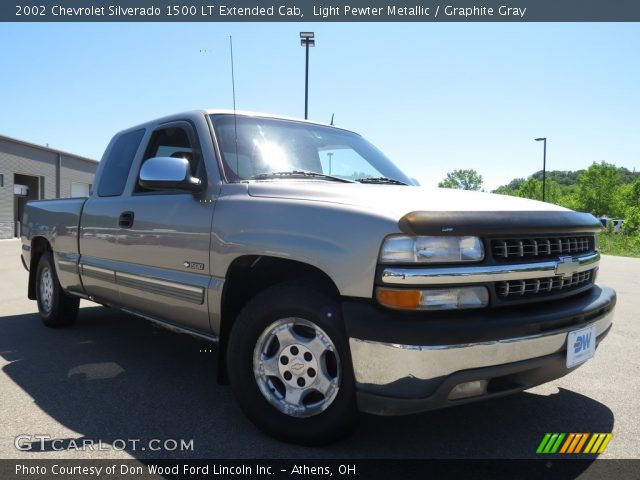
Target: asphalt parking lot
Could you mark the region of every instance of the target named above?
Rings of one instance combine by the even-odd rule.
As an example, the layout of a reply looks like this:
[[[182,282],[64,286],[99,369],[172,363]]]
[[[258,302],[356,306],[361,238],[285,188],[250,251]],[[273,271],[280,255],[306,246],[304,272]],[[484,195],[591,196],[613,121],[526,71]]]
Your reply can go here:
[[[0,458],[256,458],[532,458],[545,432],[613,432],[613,438],[602,458],[640,458],[640,348],[640,320],[640,259],[603,256],[598,282],[613,286],[619,294],[614,327],[593,358],[575,373],[548,384],[511,397],[407,417],[364,416],[354,435],[332,446],[312,449],[280,443],[256,430],[241,412],[228,388],[215,382],[215,354],[204,351],[212,347],[194,339],[159,329],[143,320],[83,301],[79,319],[74,328],[54,330],[43,327],[36,314],[36,304],[26,298],[27,273],[19,261],[19,241],[0,239]],[[158,451],[143,447],[156,438],[156,449],[166,440],[192,440],[193,450],[174,449],[172,443]],[[30,452],[15,448],[15,437],[29,435]],[[83,440],[102,443],[100,449],[76,450]],[[121,439],[139,439],[135,449],[129,444],[123,449]],[[63,441],[33,441],[36,434]]]

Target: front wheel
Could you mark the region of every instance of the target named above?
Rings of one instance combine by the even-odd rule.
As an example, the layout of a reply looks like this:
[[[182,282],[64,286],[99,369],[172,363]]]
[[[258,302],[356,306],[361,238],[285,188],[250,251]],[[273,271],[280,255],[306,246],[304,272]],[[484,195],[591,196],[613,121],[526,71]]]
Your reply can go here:
[[[277,438],[296,443],[316,445],[333,441],[349,432],[357,418],[353,373],[348,347],[336,302],[324,294],[309,288],[290,286],[276,286],[262,292],[249,302],[240,314],[232,329],[227,352],[229,376],[234,393],[245,413],[258,427]]]
[[[59,327],[68,326],[74,323],[78,314],[79,304],[79,298],[68,295],[63,290],[59,282],[55,269],[51,252],[44,252],[39,260],[36,272],[36,297],[40,316],[43,323],[49,327]]]

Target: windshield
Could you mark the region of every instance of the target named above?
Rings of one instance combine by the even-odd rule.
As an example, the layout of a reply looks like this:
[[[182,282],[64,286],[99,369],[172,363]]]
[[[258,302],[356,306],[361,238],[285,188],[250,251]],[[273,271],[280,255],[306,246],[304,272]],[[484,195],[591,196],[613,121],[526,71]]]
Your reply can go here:
[[[311,172],[349,180],[374,179],[388,178],[408,184],[414,183],[376,148],[359,135],[335,128],[287,120],[237,115],[234,121],[233,114],[219,114],[211,116],[217,138],[221,149],[223,165],[227,180],[235,182],[244,180],[274,178],[287,179],[298,178],[328,180],[330,177],[316,176],[292,176],[280,175],[285,172]],[[237,130],[237,146],[235,139]]]

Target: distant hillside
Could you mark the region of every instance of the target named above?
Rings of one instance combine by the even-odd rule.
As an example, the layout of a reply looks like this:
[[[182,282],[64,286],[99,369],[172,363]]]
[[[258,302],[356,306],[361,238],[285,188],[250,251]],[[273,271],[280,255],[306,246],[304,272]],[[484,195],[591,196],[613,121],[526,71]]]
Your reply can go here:
[[[575,171],[563,171],[555,170],[546,172],[546,179],[548,183],[551,180],[561,186],[567,187],[572,186],[578,186],[580,181],[579,177],[586,171],[583,169]],[[619,178],[619,183],[623,184],[632,183],[638,178],[640,178],[640,172],[632,171],[624,167],[617,167]],[[498,187],[494,192],[501,193],[507,193],[507,191],[514,191],[521,187],[526,179],[522,178],[516,178],[506,185]],[[533,179],[542,180],[542,169],[530,175],[527,179]]]
[[[595,215],[606,215],[610,217],[625,219],[625,231],[632,234],[640,231],[640,172],[633,171],[604,162],[592,164],[588,169],[575,171],[547,171],[546,176],[545,201],[567,207],[579,211],[591,212]],[[495,190],[494,193],[503,194],[539,200],[542,200],[542,171],[538,171],[527,178],[517,178]]]
[[[547,180],[551,179],[560,185],[567,186],[578,185],[579,181],[579,175],[583,173],[586,170],[570,171],[547,171],[546,176]],[[541,170],[531,175],[531,178],[542,180],[542,170]]]

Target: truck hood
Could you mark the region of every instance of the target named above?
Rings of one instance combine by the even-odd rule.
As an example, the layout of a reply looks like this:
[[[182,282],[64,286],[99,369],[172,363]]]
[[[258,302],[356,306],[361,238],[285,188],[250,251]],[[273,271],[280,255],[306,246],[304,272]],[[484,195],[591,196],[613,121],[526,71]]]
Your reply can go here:
[[[385,212],[402,216],[409,212],[416,211],[445,212],[476,212],[499,211],[505,212],[542,211],[568,211],[567,209],[551,204],[517,197],[461,190],[410,186],[334,183],[311,181],[284,181],[270,182],[262,181],[249,183],[249,194],[253,196],[335,203],[369,208],[377,212]]]
[[[261,181],[248,183],[248,191],[251,196],[340,204],[358,208],[376,215],[384,216],[397,223],[401,231],[414,234],[508,234],[518,232],[557,232],[598,231],[602,226],[592,214],[580,213],[552,204],[511,196],[459,190],[410,186],[333,183],[314,181]]]

